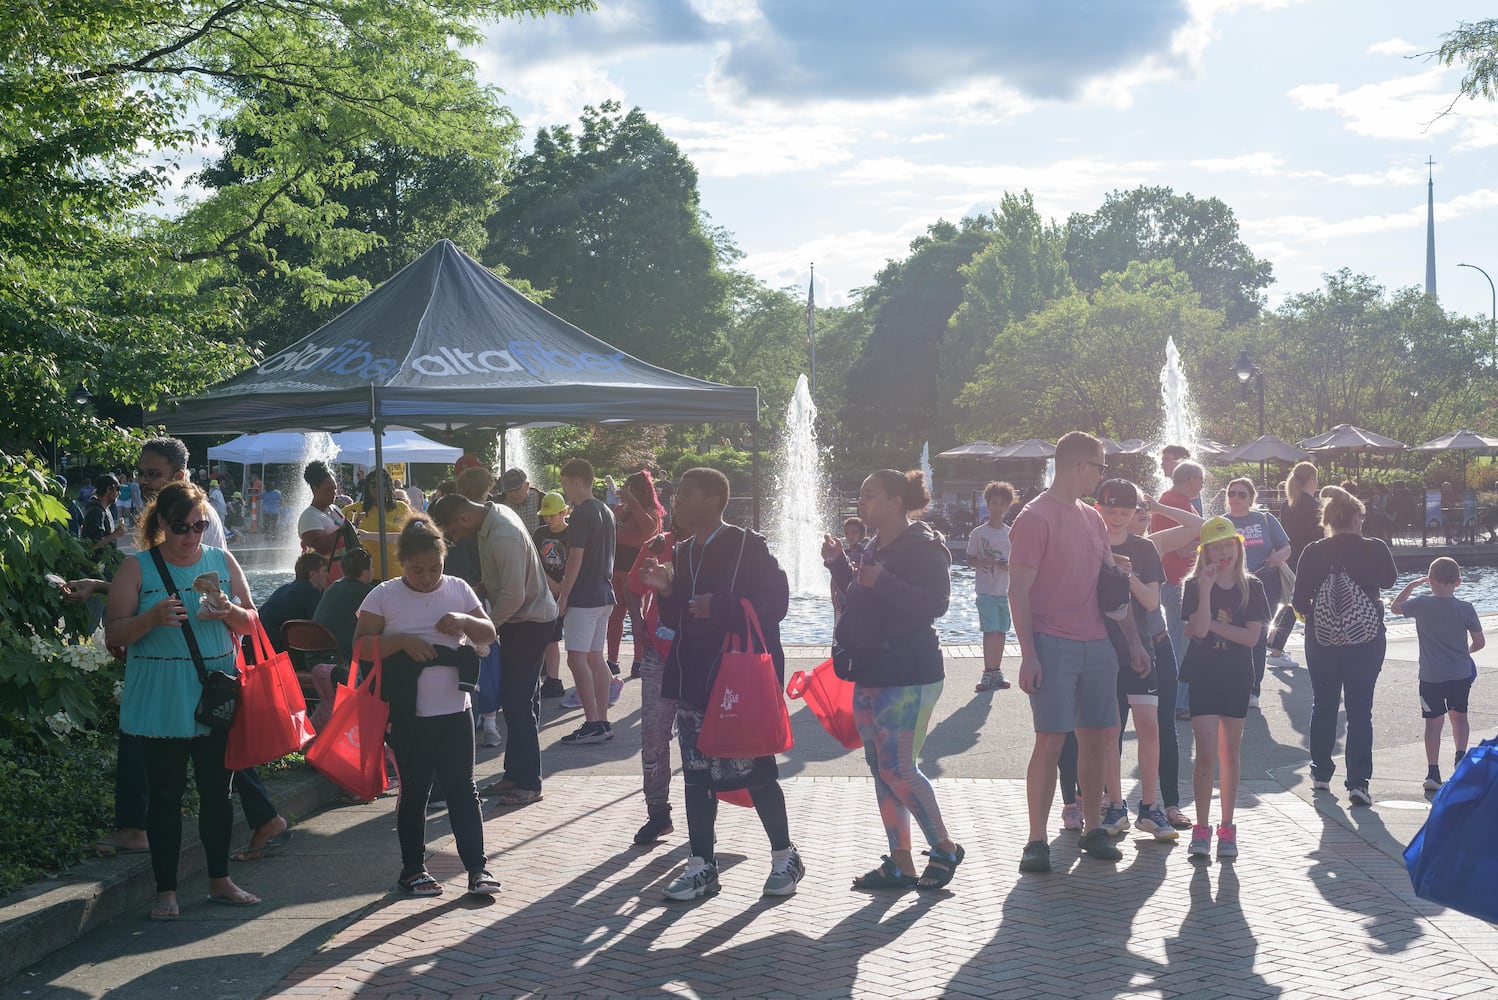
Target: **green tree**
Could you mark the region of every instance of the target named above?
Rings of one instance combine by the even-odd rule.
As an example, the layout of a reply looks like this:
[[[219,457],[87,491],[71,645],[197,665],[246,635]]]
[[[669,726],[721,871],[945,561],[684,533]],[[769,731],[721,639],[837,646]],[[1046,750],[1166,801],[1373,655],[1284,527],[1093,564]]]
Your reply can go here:
[[[944,405],[943,425],[956,426],[961,415],[956,399],[988,355],[998,334],[1012,323],[1025,318],[1050,301],[1073,291],[1064,256],[1066,233],[1058,224],[1044,222],[1036,210],[1029,190],[1017,195],[1006,193],[995,216],[993,241],[960,270],[965,281],[962,302],[952,317],[943,348],[940,398]]]
[[[1498,96],[1498,19],[1485,19],[1473,22],[1460,22],[1454,30],[1442,36],[1442,43],[1435,54],[1437,61],[1446,66],[1461,64],[1464,73],[1459,89],[1459,97],[1493,99]]]
[[[1464,426],[1482,427],[1491,406],[1492,379],[1472,376],[1482,369],[1487,343],[1486,322],[1448,314],[1414,286],[1389,294],[1370,277],[1344,270],[1326,276],[1324,288],[1289,297],[1260,330],[1259,364],[1265,370],[1267,401],[1272,423],[1295,437],[1307,437],[1341,423],[1356,423],[1412,445]]]
[[[996,440],[1035,437],[1051,439],[1077,428],[1118,439],[1148,436],[1162,424],[1158,376],[1167,338],[1173,337],[1187,360],[1219,356],[1222,313],[1205,307],[1188,279],[1165,261],[1133,262],[1119,273],[1110,272],[1095,292],[1078,291],[1053,301],[1000,332],[985,363],[958,400],[968,415],[964,426],[973,436]]]
[[[479,86],[461,46],[478,41],[480,25],[491,18],[583,9],[586,0],[438,0],[415,4],[371,4],[363,0],[129,0],[113,3],[4,5],[0,13],[0,207],[0,356],[0,441],[51,437],[79,445],[106,428],[71,413],[65,398],[79,380],[122,401],[154,402],[165,392],[192,392],[245,364],[250,357],[236,336],[245,289],[228,266],[242,255],[260,255],[314,302],[357,292],[356,284],[330,276],[326,270],[369,250],[379,239],[346,224],[348,212],[325,195],[365,180],[348,151],[386,139],[430,152],[484,154],[500,145],[514,126],[492,89]],[[183,162],[231,119],[236,130],[257,139],[235,166],[242,178],[168,219],[141,214],[169,200]],[[279,260],[269,238],[288,231],[315,250],[305,262]],[[36,411],[62,416],[38,423]]]
[[[845,401],[840,414],[848,435],[875,446],[899,449],[911,453],[911,462],[925,440],[936,446],[950,436],[950,427],[942,424],[943,349],[951,319],[963,298],[965,281],[962,269],[993,239],[993,217],[964,218],[959,226],[942,220],[929,226],[926,234],[912,241],[907,259],[887,263],[861,298],[860,307],[868,322],[868,334],[846,378]]]
[[[548,308],[583,330],[651,363],[704,377],[717,376],[723,352],[722,328],[727,317],[727,281],[720,267],[720,247],[700,211],[696,170],[673,142],[637,108],[625,113],[616,101],[584,108],[578,133],[566,124],[539,131],[532,152],[520,160],[509,180],[509,190],[489,220],[490,243],[483,259],[551,292]]]
[[[727,276],[730,297],[728,322],[724,329],[726,350],[724,378],[735,384],[757,386],[760,391],[762,425],[773,428],[781,424],[792,395],[798,375],[809,370],[809,346],[807,342],[806,310],[795,289],[774,290],[747,273],[732,270]]]
[[[1068,219],[1065,254],[1071,277],[1078,287],[1089,291],[1101,286],[1104,274],[1123,271],[1130,261],[1167,260],[1188,276],[1207,307],[1222,310],[1230,326],[1256,316],[1263,303],[1263,291],[1272,281],[1272,265],[1256,257],[1241,239],[1233,210],[1218,199],[1174,194],[1169,187],[1140,187],[1130,191],[1110,193],[1096,213],[1075,213]]]

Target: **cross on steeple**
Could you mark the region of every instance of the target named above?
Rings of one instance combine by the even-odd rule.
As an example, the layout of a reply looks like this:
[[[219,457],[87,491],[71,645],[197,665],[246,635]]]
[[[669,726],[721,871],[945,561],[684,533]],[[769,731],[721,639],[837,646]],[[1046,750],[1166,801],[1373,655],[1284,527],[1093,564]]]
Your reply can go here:
[[[1429,182],[1433,183],[1433,166],[1435,161],[1431,158],[1428,157],[1427,164],[1429,171],[1429,176],[1428,178]]]

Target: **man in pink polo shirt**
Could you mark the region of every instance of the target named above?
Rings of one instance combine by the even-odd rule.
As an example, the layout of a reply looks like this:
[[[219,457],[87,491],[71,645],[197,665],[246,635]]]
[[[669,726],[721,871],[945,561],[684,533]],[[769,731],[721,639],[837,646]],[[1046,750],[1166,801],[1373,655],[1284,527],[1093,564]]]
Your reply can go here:
[[[1081,850],[1098,860],[1119,861],[1122,856],[1100,824],[1103,769],[1109,743],[1117,740],[1119,724],[1116,689],[1118,657],[1108,638],[1097,596],[1099,575],[1104,565],[1114,566],[1104,521],[1094,508],[1080,501],[1094,492],[1107,469],[1102,443],[1091,435],[1073,431],[1057,442],[1053,483],[1022,510],[1011,528],[1010,602],[1020,654],[1019,687],[1030,696],[1036,738],[1026,774],[1030,834],[1019,865],[1022,872],[1051,871],[1046,827],[1057,783],[1056,767],[1067,732],[1075,731],[1079,748],[1078,784],[1084,822]],[[1136,669],[1143,673],[1149,657],[1140,642],[1132,614],[1120,621]]]

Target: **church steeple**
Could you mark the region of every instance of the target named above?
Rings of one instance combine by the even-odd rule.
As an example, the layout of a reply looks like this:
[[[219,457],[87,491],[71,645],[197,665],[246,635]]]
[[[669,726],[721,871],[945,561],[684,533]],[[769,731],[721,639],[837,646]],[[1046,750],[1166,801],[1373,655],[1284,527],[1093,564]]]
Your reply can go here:
[[[1425,288],[1425,293],[1433,299],[1437,297],[1435,254],[1435,236],[1433,206],[1433,159],[1428,157],[1427,165],[1430,172],[1428,180],[1428,207]]]

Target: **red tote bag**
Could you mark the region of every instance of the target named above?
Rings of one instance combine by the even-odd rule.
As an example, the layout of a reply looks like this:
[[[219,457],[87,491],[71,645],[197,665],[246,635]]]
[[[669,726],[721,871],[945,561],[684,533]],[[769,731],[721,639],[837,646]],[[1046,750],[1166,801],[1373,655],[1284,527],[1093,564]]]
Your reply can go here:
[[[333,711],[326,725],[313,742],[306,755],[309,764],[351,795],[368,801],[377,797],[387,788],[384,747],[390,707],[377,693],[382,675],[382,660],[377,636],[374,642],[373,668],[362,683],[356,683],[362,639],[356,645],[347,681],[337,689]]]
[[[802,699],[827,732],[846,749],[857,749],[864,744],[854,721],[853,706],[854,682],[840,678],[835,674],[832,659],[827,659],[809,673],[798,671],[787,682],[786,694],[789,699]]]
[[[742,600],[749,635],[742,637],[733,634],[725,637],[724,648],[697,742],[698,749],[707,756],[726,758],[749,758],[773,755],[791,749],[794,741],[787,709],[756,612],[748,600]]]
[[[237,644],[240,685],[239,708],[228,734],[225,765],[230,770],[242,770],[274,761],[302,749],[314,736],[303,695],[288,653],[276,653],[257,615],[250,636],[254,649],[254,663],[245,662],[242,643]]]

